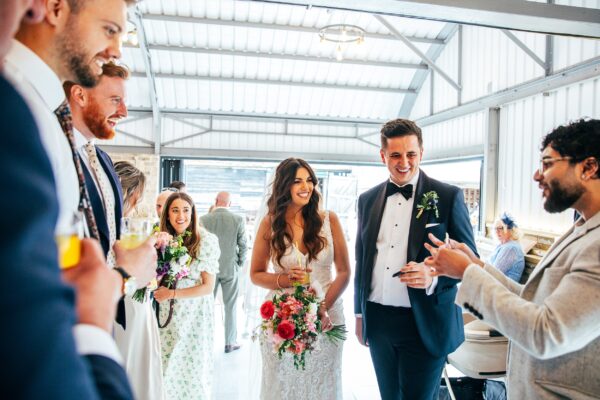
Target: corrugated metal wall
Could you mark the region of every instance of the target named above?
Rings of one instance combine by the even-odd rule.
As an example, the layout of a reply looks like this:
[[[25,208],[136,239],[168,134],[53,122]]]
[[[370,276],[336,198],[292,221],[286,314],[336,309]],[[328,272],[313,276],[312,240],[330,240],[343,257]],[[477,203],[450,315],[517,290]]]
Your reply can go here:
[[[505,105],[500,112],[500,135],[499,150],[498,207],[499,211],[509,211],[514,215],[521,226],[539,231],[563,232],[571,225],[574,213],[570,210],[560,214],[549,214],[543,210],[540,190],[532,179],[533,174],[538,165],[540,145],[542,137],[557,126],[584,116],[600,118],[600,77],[548,93],[535,96]]]
[[[424,161],[431,160],[479,155],[483,154],[483,141],[486,130],[486,112],[483,111],[462,117],[427,126],[423,128],[424,153]]]

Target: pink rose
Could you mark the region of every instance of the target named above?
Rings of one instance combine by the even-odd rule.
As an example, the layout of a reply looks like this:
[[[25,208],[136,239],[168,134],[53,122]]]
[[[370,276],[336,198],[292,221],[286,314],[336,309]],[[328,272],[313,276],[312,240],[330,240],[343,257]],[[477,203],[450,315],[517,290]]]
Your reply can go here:
[[[295,336],[295,325],[291,322],[287,320],[282,320],[279,324],[277,328],[277,332],[280,337],[286,340],[291,339]]]

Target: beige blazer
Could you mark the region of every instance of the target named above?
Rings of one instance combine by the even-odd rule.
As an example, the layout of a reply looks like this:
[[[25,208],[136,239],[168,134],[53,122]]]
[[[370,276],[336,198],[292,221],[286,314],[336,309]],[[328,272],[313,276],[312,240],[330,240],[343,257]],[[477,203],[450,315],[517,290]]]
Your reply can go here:
[[[501,332],[510,339],[507,388],[509,399],[591,399],[600,398],[600,212],[580,226],[574,225],[567,233],[557,240],[534,270],[525,285],[518,285],[488,264],[484,269],[471,265],[466,271],[455,302],[468,309]]]

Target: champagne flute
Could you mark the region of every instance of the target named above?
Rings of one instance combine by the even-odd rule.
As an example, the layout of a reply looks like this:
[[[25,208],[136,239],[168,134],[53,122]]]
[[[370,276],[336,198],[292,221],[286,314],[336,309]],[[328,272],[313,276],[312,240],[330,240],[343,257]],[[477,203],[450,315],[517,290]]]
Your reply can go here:
[[[307,269],[307,265],[306,260],[304,256],[300,250],[298,246],[298,243],[296,241],[295,246],[297,252],[297,256],[298,266],[300,266],[305,272],[303,279],[299,280],[298,283],[300,285],[309,285],[310,283],[310,274],[306,271]]]
[[[123,248],[130,249],[136,248],[144,242],[150,235],[152,231],[152,224],[149,220],[141,218],[123,217],[121,221],[120,243]]]
[[[59,265],[61,269],[66,269],[74,267],[79,263],[81,255],[81,245],[80,241],[83,236],[83,219],[80,212],[74,212],[68,224],[59,224],[55,238],[57,245],[59,260]]]

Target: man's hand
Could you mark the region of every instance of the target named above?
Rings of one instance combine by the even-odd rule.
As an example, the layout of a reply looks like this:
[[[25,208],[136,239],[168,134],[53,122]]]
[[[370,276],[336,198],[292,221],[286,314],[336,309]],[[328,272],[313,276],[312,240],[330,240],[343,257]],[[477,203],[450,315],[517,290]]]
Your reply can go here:
[[[79,323],[93,325],[111,333],[116,309],[116,304],[120,296],[122,281],[121,276],[107,267],[99,242],[92,239],[82,239],[81,244],[81,255],[80,262],[73,268],[63,270],[62,275],[64,280],[73,286],[76,292],[76,308]]]
[[[123,268],[131,275],[136,278],[138,288],[146,287],[149,282],[156,277],[157,253],[155,247],[158,239],[153,235],[139,246],[132,249],[126,249],[121,246],[119,241],[115,242],[113,249],[115,254],[117,265]]]
[[[406,284],[408,287],[420,289],[426,289],[432,284],[433,280],[432,272],[430,267],[425,266],[424,263],[417,263],[412,261],[407,264],[401,269],[400,281]]]
[[[444,247],[449,247],[450,249],[454,249],[462,251],[466,255],[468,256],[472,263],[479,264],[477,265],[483,266],[484,264],[476,255],[471,249],[470,247],[463,243],[458,242],[450,238],[446,243],[440,240],[430,233],[428,236],[432,243],[439,248]],[[425,247],[433,254],[431,249],[434,248],[426,244]]]
[[[360,344],[361,344],[368,347],[368,342],[367,342],[363,339],[362,322],[362,317],[356,317],[355,333]]]

